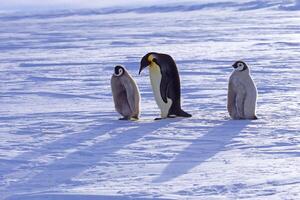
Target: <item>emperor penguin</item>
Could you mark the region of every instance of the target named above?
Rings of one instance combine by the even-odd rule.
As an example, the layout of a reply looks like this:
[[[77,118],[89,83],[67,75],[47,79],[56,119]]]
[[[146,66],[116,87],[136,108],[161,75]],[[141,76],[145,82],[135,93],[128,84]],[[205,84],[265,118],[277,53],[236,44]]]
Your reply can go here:
[[[140,74],[143,69],[149,66],[150,78],[151,83],[156,102],[161,111],[161,118],[155,118],[157,119],[172,118],[177,116],[180,117],[191,117],[191,115],[182,110],[180,96],[181,98],[180,81],[178,70],[174,60],[170,55],[159,53],[152,52],[148,53],[141,59],[139,73]]]
[[[111,88],[114,102],[116,111],[124,117],[119,119],[121,120],[138,120],[140,112],[140,95],[138,87],[135,81],[134,80],[124,67],[118,65],[114,68],[114,72],[111,78]]]
[[[249,68],[245,62],[241,61],[236,61],[232,66],[234,69],[229,79],[228,89],[227,104],[227,109],[231,118],[234,119],[257,119],[256,114],[257,89],[251,77]]]

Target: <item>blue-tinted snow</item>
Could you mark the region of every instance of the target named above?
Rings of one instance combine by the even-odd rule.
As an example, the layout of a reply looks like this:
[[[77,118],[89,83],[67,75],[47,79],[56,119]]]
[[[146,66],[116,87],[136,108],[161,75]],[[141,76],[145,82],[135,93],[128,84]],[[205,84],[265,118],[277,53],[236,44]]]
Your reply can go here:
[[[290,1],[240,1],[222,1],[222,3],[196,3],[85,10],[61,11],[41,13],[29,13],[1,14],[0,19],[0,178],[0,199],[194,199],[299,199],[300,181],[299,91],[300,81],[299,54],[300,50],[300,34],[299,15],[297,5]],[[160,114],[154,101],[147,71],[138,77],[139,60],[148,51],[164,52],[173,56],[178,63],[182,84],[183,108],[194,115],[191,119],[152,120]],[[227,81],[232,69],[230,64],[239,59],[243,59],[249,64],[259,92],[257,112],[259,121],[231,121],[226,111]],[[113,67],[117,64],[124,64],[137,81],[142,95],[142,116],[139,122],[120,122],[114,108],[109,85]]]

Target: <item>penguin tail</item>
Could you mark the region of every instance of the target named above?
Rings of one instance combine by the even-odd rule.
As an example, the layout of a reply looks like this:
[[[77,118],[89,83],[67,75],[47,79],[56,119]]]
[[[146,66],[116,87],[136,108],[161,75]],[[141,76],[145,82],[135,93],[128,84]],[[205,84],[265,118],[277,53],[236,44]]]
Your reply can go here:
[[[176,116],[183,117],[192,117],[192,115],[186,112],[181,109],[176,113]]]

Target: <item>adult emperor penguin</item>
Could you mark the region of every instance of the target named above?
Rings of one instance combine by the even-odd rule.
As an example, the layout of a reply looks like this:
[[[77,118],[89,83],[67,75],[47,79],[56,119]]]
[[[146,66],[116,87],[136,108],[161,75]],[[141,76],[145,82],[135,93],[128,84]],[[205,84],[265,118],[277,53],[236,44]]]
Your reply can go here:
[[[120,113],[120,114],[124,117],[119,119],[121,120],[136,120],[139,118],[140,110],[140,95],[139,90],[135,82],[131,76],[124,67],[118,65],[118,66],[115,67],[114,72],[111,78],[111,87],[116,111]]]
[[[256,110],[257,89],[251,77],[249,68],[245,62],[241,61],[236,61],[232,66],[234,69],[230,77],[228,87],[228,92],[227,107],[229,114],[232,119],[257,119],[255,108]]]
[[[192,116],[181,109],[181,102],[180,98],[181,94],[180,87],[180,80],[176,64],[172,57],[170,55],[152,52],[150,52],[144,56],[141,60],[139,72],[139,75],[143,69],[149,66],[150,77],[151,83],[155,98],[157,104],[161,111],[161,118],[155,118],[157,119],[161,119],[169,117],[177,117],[175,116],[184,117],[190,117]]]

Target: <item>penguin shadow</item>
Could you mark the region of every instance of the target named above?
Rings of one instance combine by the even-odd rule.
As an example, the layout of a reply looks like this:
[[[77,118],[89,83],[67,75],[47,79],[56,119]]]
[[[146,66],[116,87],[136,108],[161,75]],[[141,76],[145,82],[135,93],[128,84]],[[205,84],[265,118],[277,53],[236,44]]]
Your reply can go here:
[[[200,165],[208,160],[220,152],[226,149],[227,145],[231,144],[233,138],[240,134],[245,127],[252,122],[249,120],[229,120],[215,127],[210,130],[204,135],[198,138],[194,139],[194,141],[180,153],[178,154],[172,162],[168,164],[160,175],[160,176],[153,180],[153,183],[161,183],[173,180],[174,179],[185,174],[189,171],[195,167]]]
[[[142,121],[120,121],[116,119],[110,123],[98,126],[94,126],[82,135],[86,135],[80,144],[78,144],[78,137],[75,142],[70,136],[70,145],[74,147],[70,153],[67,152],[59,158],[49,163],[39,166],[28,168],[26,173],[31,177],[23,181],[13,183],[6,187],[4,191],[5,197],[9,197],[16,194],[30,191],[38,185],[37,189],[40,191],[48,191],[62,184],[80,185],[80,183],[71,180],[72,178],[89,168],[99,165],[98,163],[105,158],[111,155],[125,147],[135,142],[144,136],[167,126],[171,123],[177,122],[182,119],[169,119],[157,121],[149,121],[144,122]],[[105,139],[97,141],[95,137],[106,134]],[[47,147],[52,148],[56,148],[59,144],[63,144],[62,141]],[[5,190],[12,191],[14,190],[14,194],[5,193]],[[85,146],[82,147],[82,142],[86,141]],[[63,150],[61,147],[60,152]]]
[[[71,148],[83,142],[91,139],[98,136],[106,133],[107,131],[112,130],[112,127],[116,127],[112,121],[108,118],[114,114],[110,113],[102,113],[100,114],[93,114],[92,118],[98,117],[104,119],[100,124],[95,123],[95,124],[91,126],[87,129],[81,132],[74,130],[69,129],[59,133],[59,135],[65,135],[62,137],[54,140],[45,144],[32,149],[17,156],[11,161],[7,160],[0,165],[1,170],[5,171],[6,173],[10,173],[16,171],[20,168],[24,169],[28,164],[29,166],[31,161],[41,156],[49,154],[54,154],[58,152],[61,152],[69,148]],[[41,121],[33,124],[29,124],[25,130],[20,130],[15,134],[22,134],[22,135],[30,133],[30,129],[47,129],[42,127],[45,122]],[[61,113],[55,113],[50,116],[43,116],[43,117],[47,118],[55,116],[66,116],[64,115],[71,116],[79,117],[83,114],[79,112],[63,112]],[[37,117],[41,118],[42,116],[39,115]],[[35,116],[30,117],[34,118]]]

